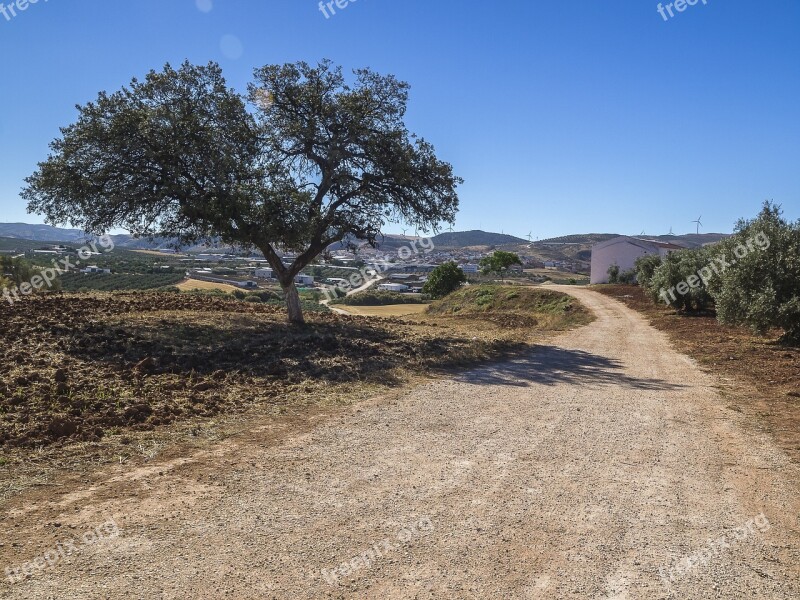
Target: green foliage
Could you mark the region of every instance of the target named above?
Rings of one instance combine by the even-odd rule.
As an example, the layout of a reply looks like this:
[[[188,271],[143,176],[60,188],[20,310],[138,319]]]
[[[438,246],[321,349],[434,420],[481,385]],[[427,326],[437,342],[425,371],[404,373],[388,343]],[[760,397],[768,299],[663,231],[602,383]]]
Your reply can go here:
[[[22,259],[15,259],[8,256],[0,256],[0,276],[10,281],[14,286],[18,286],[22,283],[26,282],[30,282],[31,278],[39,272],[33,270],[30,264],[26,261]]]
[[[635,269],[631,269],[621,272],[618,277],[619,284],[633,285],[636,281],[636,275],[637,273]]]
[[[275,292],[264,290],[266,291],[252,292],[248,292],[241,297],[248,301],[252,301],[251,298],[257,298],[261,301],[265,302],[276,301],[282,301],[282,296]],[[236,289],[233,293],[235,297],[239,298],[236,292],[240,291]]]
[[[784,341],[800,344],[800,221],[792,223],[786,221],[779,206],[766,202],[756,220],[740,220],[736,227],[736,234],[717,245],[715,252],[732,264],[710,279],[709,288],[716,301],[718,318],[725,323],[747,325],[760,334],[774,327],[784,329]]]
[[[645,288],[649,288],[655,271],[662,263],[661,255],[653,254],[648,254],[638,258],[635,262],[636,280],[641,287]]]
[[[713,251],[705,248],[683,250],[670,253],[664,258],[661,265],[655,269],[646,290],[653,299],[664,301],[679,310],[688,311],[699,311],[708,310],[713,304],[713,299],[704,282],[698,275],[701,271],[708,268],[712,261]]]
[[[573,298],[565,294],[535,287],[511,287],[495,284],[465,286],[443,298],[434,302],[428,310],[428,314],[454,315],[490,315],[494,316],[505,313],[515,313],[561,314],[574,310],[577,303]]]
[[[466,282],[466,277],[462,269],[458,267],[456,263],[451,261],[438,266],[429,274],[427,282],[423,286],[423,293],[433,298],[441,298],[458,289],[462,284]]]
[[[482,258],[479,263],[482,274],[487,274],[494,273],[502,276],[504,272],[513,265],[523,265],[518,255],[510,252],[502,251],[498,250],[489,256]]]
[[[620,267],[615,264],[609,267],[607,271],[608,278],[610,284],[615,284],[619,283]]]
[[[342,298],[332,302],[335,304],[341,304],[353,306],[380,306],[400,304],[423,304],[429,301],[428,297],[414,294],[402,294],[393,292],[379,291],[370,289],[363,292]]]

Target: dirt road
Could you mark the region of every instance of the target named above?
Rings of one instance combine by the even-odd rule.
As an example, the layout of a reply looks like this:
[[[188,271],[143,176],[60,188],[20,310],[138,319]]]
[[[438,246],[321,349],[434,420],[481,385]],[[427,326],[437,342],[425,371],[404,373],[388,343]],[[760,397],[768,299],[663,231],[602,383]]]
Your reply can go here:
[[[344,410],[310,417],[308,423],[255,424],[249,434],[223,441],[209,451],[154,463],[136,471],[116,466],[86,480],[16,498],[1,518],[0,567],[16,567],[47,552],[52,563],[19,583],[0,582],[0,597],[7,598],[591,598],[800,598],[800,504],[798,471],[758,428],[758,423],[727,407],[714,382],[636,314],[614,301],[587,290],[566,288],[599,315],[594,324],[558,337],[526,358],[468,372]],[[78,537],[112,517],[115,523],[55,556],[57,542]]]

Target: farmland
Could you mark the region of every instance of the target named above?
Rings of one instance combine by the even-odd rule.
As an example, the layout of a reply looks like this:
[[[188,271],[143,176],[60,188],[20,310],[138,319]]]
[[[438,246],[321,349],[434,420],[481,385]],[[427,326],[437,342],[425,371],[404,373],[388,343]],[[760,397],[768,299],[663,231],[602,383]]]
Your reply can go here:
[[[97,274],[69,273],[61,276],[60,280],[62,288],[66,291],[116,291],[149,290],[173,286],[184,280],[184,275],[179,273],[151,274]]]

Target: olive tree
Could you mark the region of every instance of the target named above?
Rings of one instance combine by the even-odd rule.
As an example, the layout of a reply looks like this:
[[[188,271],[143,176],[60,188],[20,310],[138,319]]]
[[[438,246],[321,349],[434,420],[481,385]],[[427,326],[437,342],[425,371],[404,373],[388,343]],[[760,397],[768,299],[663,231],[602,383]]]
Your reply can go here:
[[[502,277],[504,271],[514,265],[523,265],[518,255],[508,252],[499,250],[486,257],[482,258],[479,262],[479,266],[483,274],[496,273]]]
[[[102,91],[95,101],[79,107],[77,121],[61,130],[61,136],[51,143],[51,153],[28,180],[23,192],[29,211],[44,214],[50,224],[69,224],[95,234],[122,227],[137,236],[170,236],[182,244],[211,239],[261,250],[284,290],[290,322],[302,323],[303,315],[294,280],[297,274],[331,244],[347,239],[362,239],[373,245],[386,222],[404,222],[423,230],[436,230],[440,222],[453,222],[458,205],[456,189],[462,180],[454,175],[451,165],[438,159],[431,144],[409,133],[404,123],[409,86],[393,77],[362,68],[349,83],[339,68],[324,60],[315,67],[302,62],[258,68],[245,96],[229,88],[218,65],[195,66],[187,62],[176,70],[169,66],[110,94]],[[288,265],[281,258],[286,250],[297,254]]]
[[[709,290],[715,299],[718,317],[721,322],[746,325],[759,333],[764,333],[776,326],[784,330],[784,342],[800,343],[800,221],[791,224],[783,218],[781,208],[773,203],[766,202],[757,218],[753,220],[740,220],[735,229],[735,235],[718,244],[714,250],[718,260],[725,268],[719,268],[709,282]]]

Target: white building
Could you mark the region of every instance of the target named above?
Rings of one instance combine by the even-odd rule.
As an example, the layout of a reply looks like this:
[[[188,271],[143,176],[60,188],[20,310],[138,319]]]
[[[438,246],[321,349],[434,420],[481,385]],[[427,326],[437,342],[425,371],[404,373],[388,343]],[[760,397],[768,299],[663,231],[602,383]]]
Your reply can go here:
[[[86,268],[81,270],[82,273],[87,274],[111,274],[111,269],[100,268],[96,266],[87,266]]]
[[[617,265],[621,272],[633,269],[637,258],[652,254],[662,256],[684,248],[673,244],[650,240],[645,240],[624,236],[620,236],[594,245],[592,249],[590,284],[608,283],[608,269],[613,265]]]
[[[300,285],[309,286],[314,284],[314,280],[313,276],[307,275],[302,273],[295,276],[295,283]]]
[[[460,267],[465,274],[477,274],[479,269],[478,265],[474,264],[464,264],[460,265]]]
[[[396,292],[400,293],[409,291],[410,290],[409,286],[403,284],[388,283],[384,284],[380,284],[376,287],[381,291]]]
[[[273,270],[270,268],[257,268],[254,272],[254,277],[260,279],[273,279]]]

